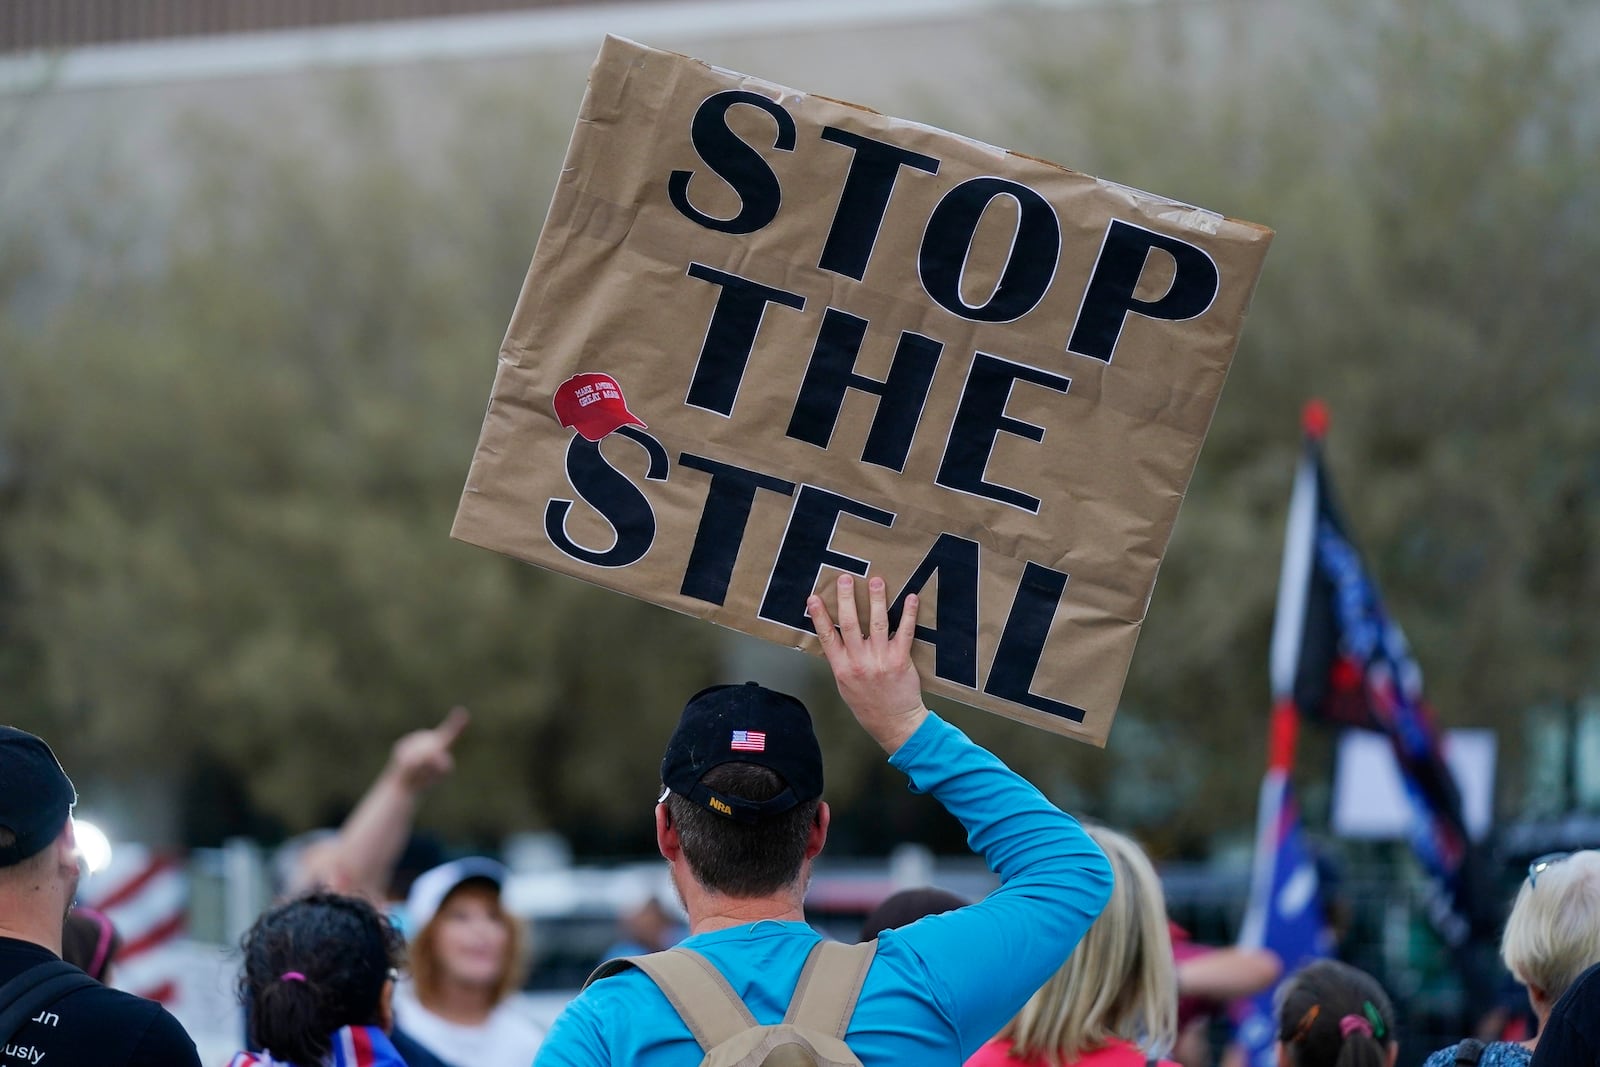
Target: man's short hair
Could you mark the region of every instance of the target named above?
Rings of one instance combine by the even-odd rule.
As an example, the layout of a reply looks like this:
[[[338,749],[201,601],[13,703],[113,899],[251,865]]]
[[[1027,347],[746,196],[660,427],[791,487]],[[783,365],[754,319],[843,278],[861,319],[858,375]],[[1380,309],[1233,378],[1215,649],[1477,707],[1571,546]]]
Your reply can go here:
[[[810,830],[816,820],[820,801],[812,798],[753,824],[728,818],[700,806],[675,792],[664,797],[672,824],[676,828],[686,861],[697,881],[707,889],[735,898],[750,898],[768,895],[795,883],[800,876]],[[760,804],[789,788],[782,777],[769,768],[746,762],[721,763],[706,773],[703,783],[720,794]]]
[[[74,787],[47,744],[37,736],[12,727],[0,726],[0,828],[8,833],[0,842],[0,868],[15,866],[40,853],[58,837],[66,824],[76,800]]]

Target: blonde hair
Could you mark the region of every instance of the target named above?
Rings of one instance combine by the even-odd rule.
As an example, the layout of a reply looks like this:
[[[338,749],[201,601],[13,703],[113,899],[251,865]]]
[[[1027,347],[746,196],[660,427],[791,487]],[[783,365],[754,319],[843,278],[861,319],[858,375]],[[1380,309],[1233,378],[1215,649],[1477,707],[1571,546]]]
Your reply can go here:
[[[1037,1057],[1057,1067],[1073,1061],[1117,1038],[1133,1042],[1151,1056],[1163,1056],[1176,1041],[1176,975],[1163,891],[1158,876],[1144,851],[1130,838],[1101,826],[1086,828],[1108,857],[1114,873],[1114,889],[1108,904],[1063,965],[1000,1032],[1019,1058]]]
[[[436,945],[437,932],[444,910],[444,902],[460,893],[469,892],[483,895],[489,902],[492,915],[507,930],[507,940],[491,1002],[497,1005],[517,990],[521,982],[524,963],[524,933],[521,923],[504,908],[499,892],[491,884],[469,881],[461,884],[447,894],[434,915],[416,935],[409,949],[409,968],[417,998],[426,1007],[437,1003],[444,979],[443,969]]]
[[[1600,960],[1600,852],[1585,849],[1550,864],[1537,874],[1537,883],[1525,880],[1515,900],[1502,937],[1501,954],[1508,969],[1524,985],[1537,986],[1553,1004],[1583,971]]]

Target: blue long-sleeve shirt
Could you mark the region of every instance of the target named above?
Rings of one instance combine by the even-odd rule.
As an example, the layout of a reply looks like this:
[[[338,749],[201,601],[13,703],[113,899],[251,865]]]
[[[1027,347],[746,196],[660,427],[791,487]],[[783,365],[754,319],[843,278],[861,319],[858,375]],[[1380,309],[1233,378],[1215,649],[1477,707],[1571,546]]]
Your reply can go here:
[[[1000,1029],[1068,956],[1109,899],[1113,876],[1104,855],[1075,819],[1054,807],[1035,788],[953,726],[932,715],[889,761],[908,776],[914,791],[930,793],[967,828],[969,844],[1001,879],[1001,885],[982,901],[883,933],[844,1040],[865,1065],[959,1065]],[[540,1067],[694,1067],[704,1055],[683,1022],[648,976],[635,969],[601,980],[584,991],[560,1014],[534,1062]],[[760,1024],[781,1023],[807,954],[821,936],[805,923],[764,921],[692,936],[680,943],[703,954],[727,979]]]

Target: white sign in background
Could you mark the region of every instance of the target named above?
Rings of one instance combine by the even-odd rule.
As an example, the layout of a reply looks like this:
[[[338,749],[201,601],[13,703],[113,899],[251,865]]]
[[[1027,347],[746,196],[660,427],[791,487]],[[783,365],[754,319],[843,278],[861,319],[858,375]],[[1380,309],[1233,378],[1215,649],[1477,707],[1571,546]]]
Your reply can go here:
[[[1337,836],[1358,839],[1390,839],[1406,837],[1411,808],[1388,737],[1374,732],[1347,729],[1340,738],[1334,786],[1332,829]],[[1474,840],[1481,840],[1491,826],[1497,741],[1494,731],[1487,729],[1446,730],[1443,741],[1444,755],[1461,793],[1467,830]]]

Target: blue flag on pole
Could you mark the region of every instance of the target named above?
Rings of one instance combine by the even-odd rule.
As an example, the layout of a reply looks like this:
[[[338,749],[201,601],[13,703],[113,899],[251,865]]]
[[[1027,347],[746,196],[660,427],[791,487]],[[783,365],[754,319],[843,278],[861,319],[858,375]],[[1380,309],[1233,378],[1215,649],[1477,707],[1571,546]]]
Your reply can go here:
[[[1319,890],[1315,859],[1305,839],[1290,783],[1299,719],[1297,681],[1307,665],[1304,650],[1308,637],[1319,640],[1326,631],[1320,602],[1315,602],[1316,530],[1323,503],[1318,445],[1326,424],[1325,412],[1317,405],[1306,409],[1306,449],[1296,474],[1287,521],[1270,654],[1270,679],[1273,698],[1267,771],[1261,787],[1250,897],[1240,940],[1242,947],[1271,949],[1279,956],[1286,976],[1310,960],[1326,955],[1330,947]],[[1249,1067],[1276,1067],[1276,1028],[1272,1010],[1276,985],[1235,1008],[1235,1039],[1249,1058]]]
[[[1239,943],[1247,947],[1264,947],[1276,953],[1283,962],[1285,974],[1329,952],[1329,938],[1324,919],[1315,857],[1304,836],[1286,765],[1270,767],[1262,783],[1251,897]],[[1273,1011],[1274,985],[1243,1004],[1241,1014],[1236,1015],[1236,1040],[1248,1057],[1248,1067],[1277,1067],[1275,1044],[1277,1032]],[[1281,733],[1292,732],[1292,718],[1284,725],[1285,710],[1281,708],[1274,714],[1274,756],[1281,756],[1285,744]]]

